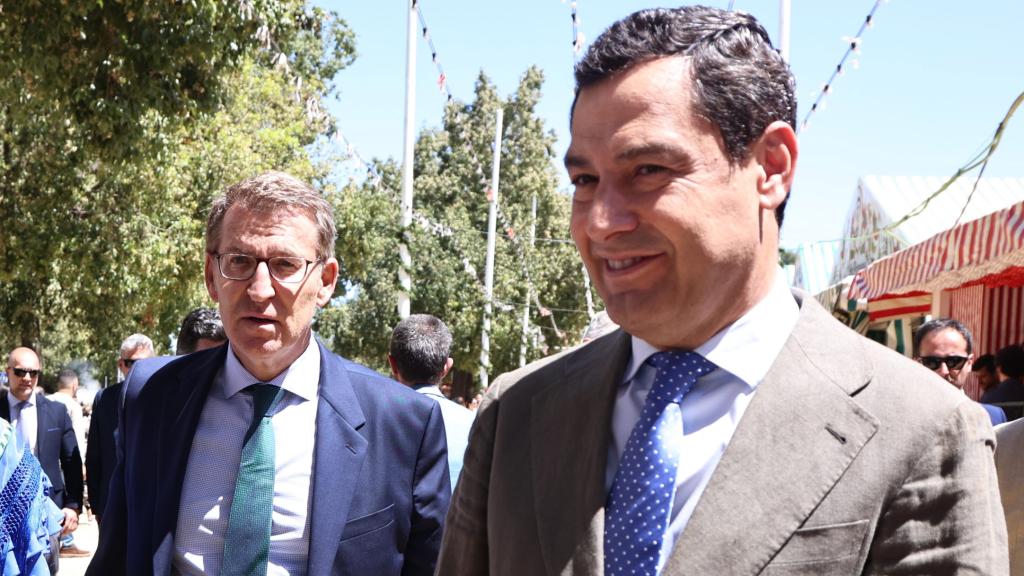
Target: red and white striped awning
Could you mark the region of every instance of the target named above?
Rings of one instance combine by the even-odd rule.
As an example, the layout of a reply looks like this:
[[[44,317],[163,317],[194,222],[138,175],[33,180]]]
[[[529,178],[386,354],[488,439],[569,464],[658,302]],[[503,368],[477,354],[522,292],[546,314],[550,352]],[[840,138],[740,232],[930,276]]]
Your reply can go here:
[[[926,240],[877,261],[857,272],[851,284],[849,298],[873,301],[887,295],[905,294],[911,292],[932,292],[960,287],[966,284],[983,284],[991,287],[1024,284],[1024,201],[1007,208],[937,234]]]

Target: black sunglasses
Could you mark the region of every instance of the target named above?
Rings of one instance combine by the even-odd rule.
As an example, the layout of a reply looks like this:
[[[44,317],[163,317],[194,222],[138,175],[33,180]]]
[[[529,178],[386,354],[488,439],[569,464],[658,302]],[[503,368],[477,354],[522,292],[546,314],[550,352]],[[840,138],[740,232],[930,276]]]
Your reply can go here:
[[[920,358],[920,362],[927,368],[934,371],[938,369],[941,364],[945,364],[948,370],[952,371],[962,369],[968,359],[968,357],[952,355],[943,357],[939,356],[925,356]]]
[[[121,360],[125,365],[126,367],[131,368],[133,365],[137,360],[138,359],[125,358],[121,358]]]
[[[37,377],[41,372],[41,370],[35,369],[30,369],[12,368],[12,370],[16,376],[22,378],[27,375],[32,378]]]

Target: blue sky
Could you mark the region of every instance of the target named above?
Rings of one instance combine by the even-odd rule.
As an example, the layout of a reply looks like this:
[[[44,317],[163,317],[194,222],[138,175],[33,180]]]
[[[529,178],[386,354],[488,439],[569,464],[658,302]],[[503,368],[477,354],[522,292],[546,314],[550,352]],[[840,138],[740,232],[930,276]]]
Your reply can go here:
[[[872,27],[863,34],[857,70],[848,62],[822,109],[812,115],[809,128],[801,133],[797,176],[783,231],[782,245],[792,247],[801,242],[838,238],[860,175],[950,176],[985,146],[1016,96],[1024,89],[1024,42],[1020,42],[1024,3],[1018,0],[993,0],[971,3],[948,0],[892,0],[879,5]],[[572,26],[570,2],[557,0],[506,2],[455,0],[419,0],[452,93],[458,100],[471,101],[473,84],[482,69],[506,96],[513,91],[525,69],[534,64],[544,71],[546,79],[538,112],[559,138],[557,152],[562,155],[568,143],[568,110],[572,97]],[[355,31],[359,55],[355,63],[337,76],[338,99],[328,105],[347,138],[364,158],[401,158],[403,132],[407,2],[399,0],[349,2],[319,0],[318,4],[337,11]],[[855,35],[875,0],[792,0],[791,65],[796,76],[800,121],[847,48],[842,38]],[[445,97],[437,88],[437,70],[421,35],[417,47],[417,129],[439,126]],[[611,23],[637,9],[665,5],[648,2],[578,0],[577,11],[587,45]],[[1009,124],[1000,146],[985,175],[1024,177],[1024,114],[1022,110]],[[778,0],[734,0],[734,8],[754,14],[778,40]],[[725,8],[728,2],[707,2]]]

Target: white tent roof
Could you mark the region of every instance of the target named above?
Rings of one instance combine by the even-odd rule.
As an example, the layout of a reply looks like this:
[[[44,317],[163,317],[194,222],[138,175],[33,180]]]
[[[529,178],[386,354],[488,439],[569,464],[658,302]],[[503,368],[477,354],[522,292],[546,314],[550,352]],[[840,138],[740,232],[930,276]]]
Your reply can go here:
[[[920,213],[886,233],[876,234],[897,222],[921,205],[947,181],[947,177],[865,176],[861,178],[847,217],[837,263],[831,277],[833,283],[892,253],[921,242],[957,224],[967,222],[1006,208],[1024,199],[1024,178],[983,178],[978,184],[977,190],[971,195],[976,179],[975,174],[967,174],[954,181],[947,189],[930,200]]]
[[[972,198],[970,193],[977,178],[972,173],[960,177],[946,190],[930,201],[922,213],[899,226],[894,232],[906,246],[918,243],[954,226],[961,211],[965,211],[959,223],[971,221],[1024,200],[1024,178],[982,178]],[[865,176],[860,181],[859,188],[864,200],[875,204],[883,218],[882,225],[894,223],[917,207],[940,188],[947,178],[931,177],[879,176]]]

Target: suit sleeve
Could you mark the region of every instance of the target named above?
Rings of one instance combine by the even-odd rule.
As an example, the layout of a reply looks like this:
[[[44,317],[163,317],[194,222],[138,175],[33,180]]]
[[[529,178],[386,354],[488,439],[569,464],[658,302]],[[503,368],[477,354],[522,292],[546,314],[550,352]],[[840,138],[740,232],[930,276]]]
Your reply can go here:
[[[402,571],[403,576],[428,576],[434,573],[442,537],[445,515],[448,509],[451,491],[447,455],[447,445],[440,407],[437,402],[431,402],[431,407],[418,455],[414,477],[412,521]]]
[[[870,555],[869,574],[982,574],[999,576],[1009,574],[1006,529],[993,459],[995,439],[987,414],[974,402],[964,401],[942,425],[931,445],[922,453],[905,481],[882,515]]]
[[[489,573],[488,526],[488,511],[489,483],[499,403],[494,391],[501,389],[500,376],[487,391],[472,426],[461,473],[446,520],[446,528],[438,562],[438,574],[448,576],[483,576]]]
[[[86,479],[93,514],[102,513],[102,503],[95,498],[100,492],[100,485],[102,474],[100,468],[101,464],[100,447],[102,441],[100,440],[99,421],[96,417],[100,412],[100,407],[104,397],[102,388],[93,399],[93,414],[87,437],[87,445],[95,448],[86,451],[85,457]]]
[[[65,407],[61,404],[56,404],[62,415],[62,433],[60,454],[61,470],[64,476],[65,488],[64,508],[76,510],[81,510],[84,497],[83,463],[74,429],[69,415]]]
[[[102,520],[99,526],[99,537],[97,549],[86,571],[86,576],[125,576],[127,568],[127,507],[124,469],[126,457],[124,446],[117,443],[117,460],[112,473],[103,512]],[[107,412],[116,416],[119,433],[125,433],[128,423],[128,415],[131,404],[130,400],[121,400],[126,397],[121,394],[114,396],[107,394],[106,403],[115,402],[114,410]],[[122,391],[127,393],[131,376],[124,383]]]

